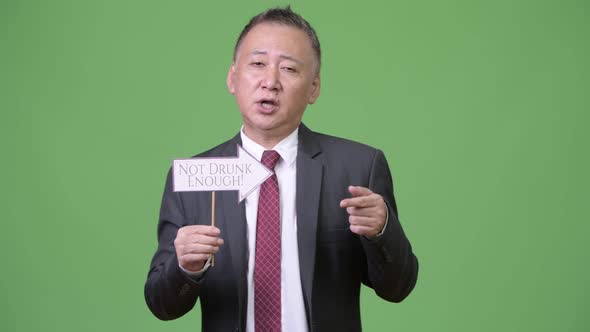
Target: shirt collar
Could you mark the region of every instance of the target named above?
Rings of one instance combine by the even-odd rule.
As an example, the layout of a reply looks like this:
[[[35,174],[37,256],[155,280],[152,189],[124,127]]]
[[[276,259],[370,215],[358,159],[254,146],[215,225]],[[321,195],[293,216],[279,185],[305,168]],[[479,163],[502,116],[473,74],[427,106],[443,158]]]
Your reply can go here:
[[[283,139],[276,145],[271,149],[277,151],[288,167],[290,166],[295,162],[297,154],[298,142],[298,132],[299,128],[297,127],[292,133]],[[246,152],[250,153],[254,157],[259,161],[262,159],[262,154],[266,149],[262,146],[252,140],[245,134],[242,126],[240,131],[240,135],[242,142],[242,146]]]

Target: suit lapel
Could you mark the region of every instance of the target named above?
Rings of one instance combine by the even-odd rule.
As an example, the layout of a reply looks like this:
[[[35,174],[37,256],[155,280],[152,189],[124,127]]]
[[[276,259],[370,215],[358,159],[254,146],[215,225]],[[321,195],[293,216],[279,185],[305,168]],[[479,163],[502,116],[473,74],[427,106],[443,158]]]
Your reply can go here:
[[[247,239],[247,224],[245,212],[245,200],[238,204],[238,191],[221,191],[217,193],[219,203],[216,209],[216,215],[221,216],[225,225],[224,230],[227,234],[227,240],[225,245],[229,247],[238,293],[239,309],[239,319],[244,329],[246,325],[247,273],[248,256]],[[242,143],[238,133],[229,143],[226,150],[223,152],[223,156],[237,156],[237,145]]]
[[[319,146],[313,136],[314,135],[308,128],[301,124],[299,131],[299,143],[296,165],[297,169],[296,190],[297,237],[298,241],[298,248],[300,271],[302,285],[309,326],[311,326],[312,319],[311,312],[313,280],[316,252],[316,238],[318,215],[323,169],[322,163],[318,160],[314,159],[321,151]]]

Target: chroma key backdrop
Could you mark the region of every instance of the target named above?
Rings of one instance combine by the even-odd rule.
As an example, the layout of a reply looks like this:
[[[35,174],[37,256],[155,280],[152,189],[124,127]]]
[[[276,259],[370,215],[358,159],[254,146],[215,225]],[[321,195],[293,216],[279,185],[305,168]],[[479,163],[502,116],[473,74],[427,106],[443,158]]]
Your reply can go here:
[[[322,91],[318,102],[308,109],[303,121],[313,130],[356,140],[382,149],[391,167],[401,221],[420,262],[419,280],[413,293],[401,304],[386,303],[367,287],[362,288],[362,316],[364,331],[490,331],[590,331],[590,276],[590,191],[590,2],[574,0],[525,0],[323,1],[299,0],[290,2],[318,31],[323,50]],[[275,1],[33,0],[4,0],[0,2],[0,133],[1,137],[0,331],[200,331],[200,308],[175,321],[162,322],[153,317],[144,302],[143,288],[150,260],[156,248],[156,225],[165,176],[174,159],[189,158],[237,134],[241,121],[234,98],[226,91],[225,80],[237,35],[251,16],[271,6],[289,4]]]

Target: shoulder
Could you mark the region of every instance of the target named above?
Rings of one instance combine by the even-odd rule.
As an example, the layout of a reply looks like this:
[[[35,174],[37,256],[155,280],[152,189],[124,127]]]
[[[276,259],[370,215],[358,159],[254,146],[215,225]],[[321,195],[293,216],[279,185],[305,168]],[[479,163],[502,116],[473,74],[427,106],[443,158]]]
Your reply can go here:
[[[306,139],[309,139],[315,141],[322,153],[331,156],[342,156],[348,158],[360,158],[364,159],[367,158],[372,159],[376,154],[380,153],[380,150],[369,145],[348,139],[325,134],[309,130],[309,134]]]
[[[316,133],[320,142],[321,142],[323,146],[334,148],[335,147],[340,148],[344,148],[350,150],[367,153],[373,153],[377,151],[376,148],[363,143],[340,137],[338,137],[321,133]]]
[[[236,146],[240,143],[237,135],[231,139],[224,142],[210,149],[193,156],[191,158],[215,157],[226,156],[233,156],[237,155],[237,148]]]

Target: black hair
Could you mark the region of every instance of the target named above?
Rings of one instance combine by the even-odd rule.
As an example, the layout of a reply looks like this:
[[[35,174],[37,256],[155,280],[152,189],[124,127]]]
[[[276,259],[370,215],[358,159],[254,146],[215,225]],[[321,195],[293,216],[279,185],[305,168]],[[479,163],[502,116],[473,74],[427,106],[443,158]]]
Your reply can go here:
[[[319,40],[315,31],[311,25],[299,14],[291,10],[290,6],[283,8],[278,7],[269,9],[251,18],[247,25],[242,30],[235,44],[233,58],[235,62],[237,51],[242,41],[249,31],[257,25],[264,23],[275,23],[297,28],[306,33],[311,43],[312,48],[314,51],[318,61],[318,72],[321,62],[321,50]]]

